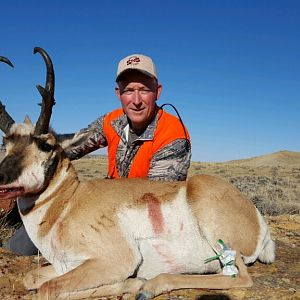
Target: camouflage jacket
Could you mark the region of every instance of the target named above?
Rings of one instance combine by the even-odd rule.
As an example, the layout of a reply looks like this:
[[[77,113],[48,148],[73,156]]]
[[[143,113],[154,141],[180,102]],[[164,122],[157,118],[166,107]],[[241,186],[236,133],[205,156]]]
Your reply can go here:
[[[176,181],[185,180],[187,176],[188,169],[190,165],[191,153],[190,144],[184,139],[178,139],[167,145],[154,154],[151,161],[148,175],[148,179],[155,180]],[[120,177],[127,177],[133,160],[140,146],[142,141],[153,139],[158,120],[158,114],[156,113],[152,121],[147,127],[145,131],[139,136],[132,136],[128,135],[129,124],[125,114],[113,121],[112,125],[120,137],[116,158],[118,172]],[[88,127],[81,130],[74,135],[73,139],[69,140],[66,145],[63,145],[69,158],[72,159],[77,159],[93,151],[107,146],[107,141],[103,129],[103,123],[106,115],[103,115],[90,124]]]

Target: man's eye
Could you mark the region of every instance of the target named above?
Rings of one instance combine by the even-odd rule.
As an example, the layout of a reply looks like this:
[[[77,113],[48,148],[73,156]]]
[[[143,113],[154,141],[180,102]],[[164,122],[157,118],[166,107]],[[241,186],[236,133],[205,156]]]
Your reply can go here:
[[[131,89],[125,90],[124,89],[123,94],[127,95],[131,95],[137,90],[140,94],[145,95],[150,93],[151,91],[150,89],[146,89],[142,88],[143,89]]]
[[[142,89],[138,91],[142,94],[147,94],[151,92],[151,90],[147,89]]]
[[[131,95],[134,91],[135,90],[124,90],[123,94],[127,95]]]

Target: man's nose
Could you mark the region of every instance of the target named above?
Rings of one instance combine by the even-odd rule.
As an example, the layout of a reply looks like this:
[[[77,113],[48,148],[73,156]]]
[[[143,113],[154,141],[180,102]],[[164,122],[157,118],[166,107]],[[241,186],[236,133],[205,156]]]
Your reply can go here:
[[[133,103],[136,105],[140,104],[142,102],[142,98],[140,93],[139,90],[134,90],[133,99]]]

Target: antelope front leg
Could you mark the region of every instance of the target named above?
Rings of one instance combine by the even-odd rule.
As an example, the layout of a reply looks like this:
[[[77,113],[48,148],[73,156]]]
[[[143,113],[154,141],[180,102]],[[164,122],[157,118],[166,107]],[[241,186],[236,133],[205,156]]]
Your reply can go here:
[[[161,274],[145,282],[137,296],[135,300],[146,300],[151,299],[156,296],[169,291],[181,289],[194,288],[219,289],[227,289],[235,287],[250,287],[254,284],[241,257],[239,252],[237,253],[236,260],[236,264],[239,270],[238,276],[234,278],[230,276],[226,276],[221,274],[207,275],[188,275],[166,274]]]
[[[79,299],[96,296],[104,296],[122,293],[136,293],[140,288],[143,283],[143,281],[137,279],[135,280],[126,280],[135,270],[128,265],[125,265],[105,262],[100,260],[93,259],[85,262],[73,270],[61,276],[52,279],[42,284],[42,285],[38,292],[39,299],[45,299],[49,300],[54,299]]]

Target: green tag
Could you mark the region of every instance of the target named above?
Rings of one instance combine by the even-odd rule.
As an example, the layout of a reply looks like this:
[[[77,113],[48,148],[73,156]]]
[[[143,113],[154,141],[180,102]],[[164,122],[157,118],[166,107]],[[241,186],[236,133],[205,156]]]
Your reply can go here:
[[[215,260],[220,259],[218,258],[222,255],[220,254],[215,256],[214,256],[210,258],[204,260],[204,263],[207,263],[212,261]]]

